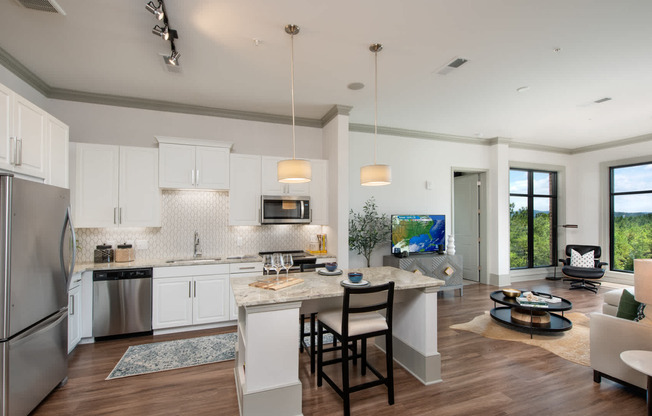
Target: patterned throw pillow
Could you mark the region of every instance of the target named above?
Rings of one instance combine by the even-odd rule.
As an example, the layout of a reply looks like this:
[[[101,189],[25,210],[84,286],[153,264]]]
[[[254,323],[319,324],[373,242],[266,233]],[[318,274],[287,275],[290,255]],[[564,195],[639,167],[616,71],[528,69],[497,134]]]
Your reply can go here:
[[[591,268],[595,268],[594,255],[594,251],[592,250],[588,252],[581,256],[575,249],[571,249],[571,261],[570,265],[574,267]]]
[[[645,314],[645,310],[646,304],[641,303],[638,308],[637,313],[637,315],[634,319],[634,321],[639,322],[644,320],[646,316]]]

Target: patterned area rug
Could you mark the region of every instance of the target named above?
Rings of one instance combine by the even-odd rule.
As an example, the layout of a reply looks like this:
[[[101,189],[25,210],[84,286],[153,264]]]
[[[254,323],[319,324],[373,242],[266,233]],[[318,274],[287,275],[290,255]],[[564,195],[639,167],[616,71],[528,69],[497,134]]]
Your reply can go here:
[[[493,339],[521,342],[543,348],[571,362],[590,367],[589,332],[589,317],[581,313],[572,312],[563,314],[574,324],[569,331],[547,335],[535,335],[531,340],[529,333],[520,332],[497,323],[490,315],[488,310],[483,315],[477,316],[471,321],[466,323],[453,325],[449,328],[468,331]]]
[[[109,375],[106,380],[175,369],[196,366],[234,359],[235,355],[235,346],[237,339],[237,333],[227,333],[218,335],[130,346],[118,363]]]

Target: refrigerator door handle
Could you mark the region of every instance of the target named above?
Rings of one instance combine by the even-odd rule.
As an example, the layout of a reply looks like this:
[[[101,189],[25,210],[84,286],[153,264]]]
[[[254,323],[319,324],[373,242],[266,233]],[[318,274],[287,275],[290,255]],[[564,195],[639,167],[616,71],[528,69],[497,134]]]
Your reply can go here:
[[[57,313],[32,328],[27,330],[13,338],[10,342],[12,342],[12,347],[14,348],[20,345],[24,342],[29,340],[30,336],[46,332],[57,325],[68,316],[67,311],[64,310]]]
[[[61,236],[60,247],[60,260],[62,269],[64,273],[64,277],[66,282],[66,287],[68,286],[69,280],[73,273],[74,268],[76,261],[76,237],[74,227],[72,222],[71,209],[69,205],[66,212],[66,216]],[[72,243],[72,257],[69,269],[66,268],[64,257],[64,249],[66,230],[68,226],[70,227]]]

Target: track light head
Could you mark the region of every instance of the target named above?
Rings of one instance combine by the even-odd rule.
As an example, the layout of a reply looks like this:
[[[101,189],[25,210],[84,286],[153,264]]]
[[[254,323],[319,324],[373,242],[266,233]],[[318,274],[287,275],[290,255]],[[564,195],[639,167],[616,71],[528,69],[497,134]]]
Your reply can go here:
[[[164,16],[163,8],[161,3],[160,1],[158,6],[155,6],[154,2],[153,1],[149,1],[146,5],[146,10],[147,10],[155,16],[157,20],[163,20]]]
[[[156,25],[152,30],[152,33],[158,36],[165,40],[169,40],[170,36],[170,32],[168,27],[167,25],[163,28],[159,27],[161,26]]]
[[[172,50],[171,55],[167,57],[164,58],[166,63],[166,64],[174,66],[179,66],[179,61],[180,53],[175,50]]]

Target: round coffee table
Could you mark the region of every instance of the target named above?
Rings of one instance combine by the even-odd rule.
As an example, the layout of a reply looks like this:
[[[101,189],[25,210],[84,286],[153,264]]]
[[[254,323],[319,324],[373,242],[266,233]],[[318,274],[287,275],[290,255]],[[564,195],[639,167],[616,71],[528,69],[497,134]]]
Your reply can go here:
[[[533,332],[544,333],[566,331],[572,329],[572,322],[563,315],[564,311],[572,310],[572,303],[562,297],[560,303],[551,303],[546,307],[537,307],[519,304],[515,298],[505,296],[502,290],[491,292],[490,297],[494,302],[494,308],[490,311],[490,315],[497,321],[520,330],[528,330],[532,339]],[[521,319],[529,315],[529,322]],[[497,308],[496,304],[505,305]],[[561,312],[561,316],[554,312]]]
[[[647,414],[648,416],[652,415],[652,402],[650,399],[650,394],[652,390],[652,351],[636,350],[629,350],[621,353],[620,356],[621,360],[630,367],[646,375],[647,377]]]

